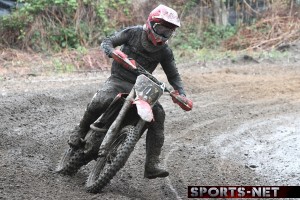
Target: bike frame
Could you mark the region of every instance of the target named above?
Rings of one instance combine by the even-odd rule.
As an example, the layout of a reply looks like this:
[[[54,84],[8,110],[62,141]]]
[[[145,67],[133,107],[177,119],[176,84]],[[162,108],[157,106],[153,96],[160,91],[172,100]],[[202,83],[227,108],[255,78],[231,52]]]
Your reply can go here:
[[[165,84],[163,83],[159,85],[144,75],[139,75],[134,86],[126,98],[124,103],[116,118],[109,128],[100,146],[98,156],[102,157],[107,155],[109,148],[117,135],[118,134],[125,117],[127,113],[133,104],[135,104],[137,108],[140,119],[136,125],[136,130],[137,134],[140,134],[143,128],[147,122],[152,122],[153,118],[152,108],[164,92],[165,88]]]

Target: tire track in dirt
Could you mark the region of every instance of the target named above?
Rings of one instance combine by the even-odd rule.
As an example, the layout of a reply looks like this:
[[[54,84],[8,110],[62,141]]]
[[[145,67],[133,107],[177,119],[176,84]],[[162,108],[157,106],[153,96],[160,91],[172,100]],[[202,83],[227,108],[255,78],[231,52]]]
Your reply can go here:
[[[259,174],[251,169],[227,157],[222,157],[219,149],[225,148],[219,143],[213,142],[220,136],[225,134],[224,144],[230,143],[233,147],[235,139],[229,140],[226,138],[232,138],[231,133],[242,124],[247,124],[254,120],[260,120],[267,119],[273,116],[279,117],[298,108],[299,110],[299,80],[285,76],[281,80],[280,85],[276,79],[277,71],[274,79],[269,73],[268,76],[272,79],[264,79],[267,77],[254,77],[254,81],[256,85],[264,85],[260,89],[251,83],[251,78],[247,77],[236,77],[234,81],[221,81],[216,84],[212,81],[208,81],[209,86],[203,82],[198,90],[199,94],[191,96],[196,97],[194,102],[201,103],[194,108],[193,112],[198,113],[194,124],[190,124],[189,119],[182,117],[179,119],[172,118],[169,126],[176,134],[168,137],[166,143],[170,144],[167,149],[167,154],[164,161],[169,168],[176,168],[176,172],[170,180],[169,186],[179,198],[185,197],[187,191],[182,189],[189,185],[194,185],[200,181],[203,185],[238,184],[254,184],[270,182],[270,178],[259,178]],[[207,173],[215,171],[219,173],[218,177],[210,176],[201,180],[201,173],[197,170],[185,172],[185,166],[183,162],[179,162],[180,157],[176,156],[176,153],[186,158],[190,168],[198,168],[193,163],[203,159],[207,163],[198,162],[211,167],[203,167],[202,171]],[[241,171],[231,177],[225,174],[224,171],[230,174],[234,171]],[[181,124],[185,124],[184,129],[178,133]],[[197,151],[202,153],[199,155],[193,155],[192,151]],[[218,110],[227,113],[223,116],[218,114]],[[234,149],[241,154],[246,150]],[[209,117],[208,109],[214,117]],[[178,183],[178,177],[182,179],[181,184]],[[221,73],[220,77],[230,75]],[[291,76],[299,76],[299,72]],[[175,115],[181,116],[177,111]],[[198,175],[200,179],[193,178]],[[206,135],[206,131],[211,132]],[[194,91],[196,87],[192,87]],[[216,101],[217,98],[220,102]],[[184,174],[185,178],[181,175]],[[183,166],[178,168],[177,166]]]
[[[220,155],[225,158],[229,155],[234,155],[235,159],[252,169],[266,179],[269,183],[273,185],[279,182],[283,185],[297,185],[300,179],[296,175],[300,166],[300,162],[294,162],[300,157],[298,148],[300,144],[299,123],[300,125],[300,113],[289,112],[291,113],[283,113],[274,117],[272,116],[247,121],[243,123],[236,129],[216,137],[212,144],[212,145],[221,146],[219,150]],[[236,154],[236,148],[240,152],[244,152],[244,154]],[[288,176],[286,178],[284,174]]]
[[[175,196],[176,199],[178,200],[182,200],[182,199],[179,195],[176,189],[173,185],[171,180],[170,177],[166,177],[167,185],[171,191]],[[173,152],[178,150],[179,149],[178,145],[177,147],[174,147],[170,150],[168,152],[165,157],[163,161],[164,166],[167,168],[168,168],[168,161],[170,156]]]
[[[300,107],[300,69],[295,67],[271,66],[240,66],[227,69],[213,69],[203,72],[197,68],[183,72],[184,81],[187,89],[188,97],[194,100],[194,108],[192,112],[184,112],[165,95],[161,102],[167,113],[165,132],[166,139],[162,155],[163,163],[171,173],[167,179],[148,180],[143,178],[143,167],[145,155],[144,136],[140,141],[125,167],[117,175],[102,193],[94,195],[86,193],[84,189],[85,180],[89,170],[88,166],[81,169],[75,177],[62,177],[52,173],[66,145],[67,132],[77,123],[90,99],[105,78],[101,77],[94,77],[89,81],[81,77],[64,81],[38,81],[25,82],[15,81],[13,86],[12,82],[0,82],[1,88],[0,102],[1,118],[0,130],[3,134],[0,143],[0,178],[0,197],[11,199],[144,199],[186,199],[186,186],[191,185],[253,185],[270,183],[268,178],[260,176],[258,168],[254,169],[244,166],[252,163],[255,153],[260,153],[259,149],[253,149],[252,154],[248,153],[248,157],[239,158],[238,154],[244,155],[246,150],[240,147],[247,143],[243,140],[246,136],[251,138],[251,132],[247,133],[248,127],[261,131],[264,141],[268,141],[267,135],[264,131],[266,127],[258,125],[260,121],[269,120],[270,124],[283,129],[276,134],[286,136],[287,140],[281,144],[283,150],[290,146],[283,145],[290,140],[295,139],[290,129],[284,129],[283,124],[288,125],[289,119],[297,124]],[[295,174],[285,174],[291,181],[296,181],[299,176]],[[272,170],[272,164],[265,163],[263,170]],[[286,179],[277,180],[276,184],[289,183]],[[249,144],[256,144],[257,140],[252,138]],[[281,156],[276,154],[272,155],[275,160]],[[296,148],[295,142],[289,148]],[[282,160],[291,165],[290,160]],[[240,142],[235,138],[242,136]],[[282,127],[278,121],[283,122]]]

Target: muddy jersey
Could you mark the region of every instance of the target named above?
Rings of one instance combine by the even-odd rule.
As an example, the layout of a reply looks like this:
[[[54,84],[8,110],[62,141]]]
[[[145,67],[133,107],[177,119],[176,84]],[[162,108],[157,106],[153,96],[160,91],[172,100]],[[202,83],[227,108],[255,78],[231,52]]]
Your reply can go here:
[[[180,94],[184,94],[183,84],[175,64],[174,56],[172,51],[167,44],[160,46],[154,46],[147,38],[147,34],[142,26],[136,26],[132,27],[129,27],[121,31],[116,33],[109,37],[103,40],[101,47],[109,57],[116,46],[121,46],[121,51],[128,55],[128,57],[133,59],[151,73],[155,70],[159,63],[161,65],[169,82],[175,90],[178,90]],[[120,64],[113,60],[112,66],[111,73],[113,77],[117,77],[123,80],[127,81],[131,83],[135,83],[137,76],[136,74],[125,69]]]

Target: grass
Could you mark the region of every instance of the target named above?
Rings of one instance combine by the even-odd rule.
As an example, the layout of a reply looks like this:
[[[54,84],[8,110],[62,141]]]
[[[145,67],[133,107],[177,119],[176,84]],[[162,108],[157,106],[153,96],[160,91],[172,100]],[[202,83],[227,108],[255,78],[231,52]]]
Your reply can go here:
[[[0,62],[0,76],[4,77],[9,76],[12,74],[15,76],[30,75],[38,75],[58,73],[58,74],[65,73],[72,73],[77,71],[90,70],[106,70],[110,68],[109,62],[111,62],[104,53],[97,48],[93,49],[86,49],[72,50],[66,51],[59,53],[37,53],[29,52],[13,49],[1,49],[0,52],[1,57]]]
[[[0,81],[6,80],[4,79],[9,76],[32,75],[36,76],[40,75],[69,73],[73,73],[79,71],[109,70],[110,68],[111,59],[108,59],[106,55],[98,49],[81,49],[74,51],[66,51],[62,53],[54,54],[31,53],[18,50],[6,49],[1,51],[2,58],[0,61]],[[294,60],[293,53],[294,52],[288,51],[283,52],[273,49],[266,51],[227,51],[207,49],[203,48],[198,50],[192,49],[184,50],[173,48],[176,63],[187,63],[185,62],[194,63],[202,62],[223,61],[230,61],[228,63],[238,63],[239,59],[245,55],[252,57],[255,60],[259,62],[266,60],[274,62],[288,62]]]
[[[76,69],[76,68],[73,64],[69,63],[63,63],[63,61],[60,61],[62,60],[57,58],[53,60],[54,72],[59,73],[70,73],[75,71]]]
[[[188,61],[187,60],[191,62],[205,62],[221,60],[227,59],[233,61],[233,62],[237,60],[242,56],[246,55],[251,57],[256,60],[270,60],[274,61],[287,60],[292,57],[292,53],[288,51],[284,52],[279,51],[274,49],[269,50],[257,51],[228,51],[207,49],[203,48],[204,49],[194,50],[174,50],[174,55],[177,63],[180,63]]]

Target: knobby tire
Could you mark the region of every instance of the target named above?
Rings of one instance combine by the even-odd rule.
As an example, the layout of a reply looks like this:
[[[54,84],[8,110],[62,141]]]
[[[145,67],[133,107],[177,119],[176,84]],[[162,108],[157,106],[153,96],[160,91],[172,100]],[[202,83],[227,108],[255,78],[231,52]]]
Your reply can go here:
[[[120,137],[125,134],[125,140],[116,146],[117,150],[116,154],[111,161],[108,161],[107,157],[98,157],[96,164],[90,174],[87,180],[86,185],[86,190],[91,193],[97,193],[101,191],[110,181],[116,174],[126,163],[138,140],[140,136],[136,132],[136,128],[130,125],[123,128],[120,133]]]
[[[74,150],[70,148],[66,150],[62,158],[57,167],[56,172],[66,175],[74,175],[80,168],[82,166],[85,164],[84,159],[84,154],[83,149]]]

